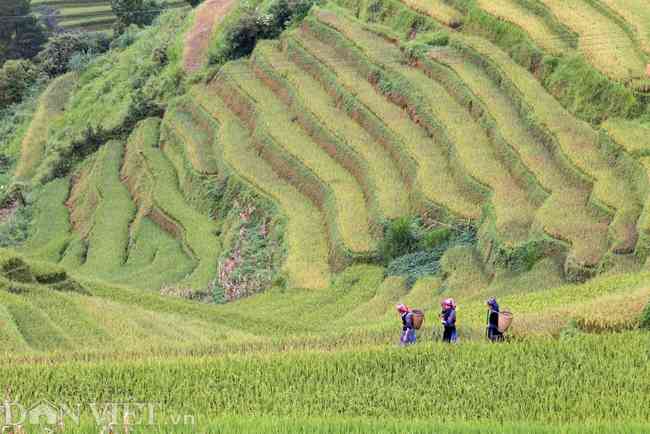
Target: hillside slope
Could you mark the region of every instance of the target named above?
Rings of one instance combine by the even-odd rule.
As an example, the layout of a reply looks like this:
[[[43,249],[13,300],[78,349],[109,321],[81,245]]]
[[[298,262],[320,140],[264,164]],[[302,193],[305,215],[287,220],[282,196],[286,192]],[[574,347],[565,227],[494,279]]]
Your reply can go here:
[[[276,39],[257,42],[249,55],[216,65],[206,52],[237,34],[256,12],[271,20],[275,4],[243,5],[209,1],[189,15],[180,11],[165,13],[154,26],[140,31],[128,47],[115,47],[78,73],[62,76],[50,82],[23,137],[21,155],[12,173],[11,204],[23,199],[32,216],[27,239],[14,248],[27,258],[55,263],[104,292],[108,286],[145,294],[158,304],[161,294],[217,304],[251,296],[254,312],[276,303],[263,291],[336,292],[337,280],[350,266],[378,267],[378,287],[403,278],[405,283],[386,289],[392,296],[368,302],[381,313],[401,294],[418,294],[417,302],[429,307],[440,293],[467,297],[546,290],[600,276],[642,272],[649,252],[648,163],[643,135],[648,107],[637,65],[646,61],[642,35],[625,16],[608,14],[618,6],[576,0],[576,6],[626,35],[607,48],[625,56],[630,49],[636,54],[627,72],[609,69],[580,42],[580,25],[556,1],[488,3],[458,0],[429,4],[384,0],[374,6],[361,2],[341,0],[311,8],[304,18],[281,22],[289,27]],[[544,318],[598,308],[575,294],[576,311],[544,312]],[[629,294],[638,314],[645,293]],[[241,330],[252,333],[258,327],[243,323]],[[584,72],[583,81],[571,79]]]

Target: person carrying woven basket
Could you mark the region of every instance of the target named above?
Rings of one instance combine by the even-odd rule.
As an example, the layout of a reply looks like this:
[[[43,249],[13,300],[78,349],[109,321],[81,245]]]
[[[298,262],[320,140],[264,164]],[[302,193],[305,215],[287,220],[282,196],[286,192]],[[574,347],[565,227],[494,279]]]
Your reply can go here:
[[[456,306],[455,301],[451,298],[446,299],[441,303],[442,311],[440,316],[441,322],[444,328],[442,338],[443,342],[449,342],[447,343],[457,342],[458,337],[456,327]]]
[[[413,314],[407,306],[403,304],[399,304],[395,306],[397,310],[402,322],[402,332],[400,338],[400,346],[405,346],[413,344],[416,342],[416,334],[414,325],[413,320]]]
[[[500,309],[497,301],[494,297],[490,297],[486,302],[488,308],[487,317],[487,326],[486,331],[487,337],[490,341],[495,342],[499,342],[503,340],[503,333],[499,330],[498,326]]]

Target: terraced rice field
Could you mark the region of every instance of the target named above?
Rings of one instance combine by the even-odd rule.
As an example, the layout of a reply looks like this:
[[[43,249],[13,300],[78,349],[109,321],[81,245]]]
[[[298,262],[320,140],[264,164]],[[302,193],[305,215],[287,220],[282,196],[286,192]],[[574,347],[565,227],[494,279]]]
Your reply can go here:
[[[309,136],[308,132],[296,124],[296,115],[287,111],[277,96],[256,77],[248,64],[243,62],[230,64],[225,68],[224,75],[233,81],[254,104],[256,111],[256,125],[263,125],[283,150],[302,164],[326,185],[331,187],[337,216],[336,224],[346,248],[356,254],[366,254],[374,250],[375,244],[370,233],[370,219],[362,189],[353,176],[348,172]]]
[[[156,432],[418,432],[643,433],[648,431],[649,337],[642,325],[650,294],[650,130],[645,95],[609,82],[582,62],[571,35],[562,35],[560,20],[577,31],[588,26],[541,12],[542,0],[470,0],[358,2],[337,0],[335,5],[320,3],[276,40],[258,41],[252,54],[193,75],[180,55],[182,18],[169,15],[137,35],[132,46],[100,56],[86,71],[54,81],[36,104],[32,99],[14,145],[24,136],[15,203],[27,202],[13,215],[32,212],[27,242],[0,249],[0,389],[15,391],[20,402],[163,402],[167,411],[195,413],[199,425],[155,427]],[[574,68],[599,77],[607,95],[614,86],[639,106],[630,118],[587,124],[571,114],[584,112],[552,96],[549,82]],[[485,343],[485,299],[493,296],[516,315],[505,344]],[[424,310],[427,319],[414,347],[396,348],[401,326],[393,308],[399,302]],[[459,345],[440,344],[440,299],[450,297],[458,302]],[[575,14],[621,8],[610,0],[543,0],[554,8],[569,5]],[[142,119],[138,82],[155,93],[160,115]],[[11,230],[22,231],[22,220],[9,220],[2,209],[1,241],[13,242]],[[509,24],[497,23],[476,5],[517,25],[538,43],[536,48]],[[91,417],[60,431],[98,432]],[[168,50],[168,63],[163,67],[150,59],[152,50]],[[229,285],[250,283],[260,283],[256,291],[234,293]],[[636,54],[640,39],[620,26]],[[1,158],[2,175],[11,178],[14,165]],[[557,90],[580,93],[589,82]],[[346,11],[346,4],[371,22],[362,22]],[[443,406],[431,405],[439,395],[447,397]],[[470,10],[464,17],[449,5]],[[600,15],[618,27],[621,20]]]
[[[599,0],[617,14],[624,18],[634,29],[640,41],[642,47],[645,52],[650,55],[650,9],[644,0]]]
[[[37,13],[40,7],[46,7],[55,9],[58,13],[58,23],[64,30],[99,31],[107,31],[111,30],[115,17],[111,8],[110,1],[104,0],[37,0],[32,2],[32,6]],[[161,3],[164,8],[184,8],[189,5],[184,1],[178,0],[166,0]]]
[[[542,141],[535,137],[526,126],[526,121],[516,109],[515,104],[489,76],[482,68],[466,59],[459,53],[446,52],[442,55],[434,57],[453,69],[473,93],[479,97],[495,120],[497,129],[503,137],[517,152],[525,164],[550,195],[537,212],[536,220],[544,232],[550,234],[555,238],[568,241],[572,247],[572,253],[581,263],[596,265],[607,251],[607,220],[597,218],[587,205],[590,190],[576,179],[549,150]]]
[[[640,212],[641,204],[624,175],[619,172],[601,151],[597,134],[591,127],[571,116],[551,95],[547,93],[538,81],[503,52],[487,41],[473,37],[458,37],[456,44],[466,46],[485,59],[498,70],[502,78],[512,85],[532,115],[531,122],[548,130],[553,136],[559,151],[577,170],[575,174],[595,183],[590,202],[607,213],[607,209],[615,210],[614,217],[610,231],[619,249],[628,250],[634,245],[636,237],[634,224]]]
[[[615,119],[608,119],[602,126],[609,134],[617,144],[621,145],[626,151],[635,156],[650,156],[650,124],[633,120]]]
[[[279,204],[288,221],[286,230],[287,248],[287,257],[284,264],[284,270],[289,277],[289,286],[311,289],[327,287],[330,281],[328,233],[324,217],[317,206],[290,183],[273,171],[272,167],[255,151],[250,133],[232,112],[228,109],[215,92],[208,87],[199,86],[193,89],[193,97],[220,122],[219,147],[216,151],[236,174]]]
[[[256,53],[256,59],[263,58],[277,73],[286,78],[290,86],[289,90],[293,92],[304,102],[309,102],[309,107],[322,125],[344,140],[364,160],[368,162],[370,180],[376,192],[380,211],[384,217],[392,219],[406,214],[410,208],[408,198],[407,189],[396,166],[391,159],[390,154],[378,143],[359,125],[350,118],[341,115],[341,111],[336,108],[335,102],[320,84],[295,64],[287,61],[286,56],[280,50],[278,45],[266,44],[257,46]]]
[[[480,213],[479,204],[474,201],[467,187],[458,181],[449,161],[448,151],[427,134],[425,130],[412,122],[407,113],[387,100],[367,81],[367,77],[357,71],[351,62],[342,62],[335,48],[323,43],[308,33],[303,32],[296,38],[290,37],[290,41],[297,47],[302,47],[304,59],[296,58],[296,62],[311,72],[307,63],[311,58],[315,67],[324,68],[334,75],[336,81],[383,123],[391,135],[401,144],[410,157],[417,162],[417,186],[428,201],[450,211],[454,215],[469,219],[478,217]]]
[[[47,188],[56,189],[56,203],[49,205],[61,234],[41,233],[34,238],[42,245],[33,255],[78,268],[100,278],[126,284],[143,279],[145,287],[183,286],[207,289],[218,273],[223,241],[218,223],[194,206],[202,188],[228,172],[277,204],[286,222],[286,257],[282,273],[292,287],[327,288],[334,273],[355,261],[374,261],[384,221],[418,212],[443,223],[481,223],[480,241],[515,251],[540,240],[556,246],[546,254],[595,270],[612,254],[632,254],[644,229],[645,191],[633,185],[622,163],[608,156],[596,129],[570,115],[544,88],[538,80],[498,48],[482,38],[451,33],[451,45],[405,61],[402,43],[380,27],[361,23],[339,8],[315,8],[299,28],[286,32],[279,41],[261,41],[250,58],[227,63],[211,82],[194,86],[191,93],[169,102],[162,120],[149,119],[138,126],[127,141],[111,142],[87,160],[73,178]],[[571,44],[557,33],[562,26],[536,14],[515,1],[478,5],[496,16],[510,14],[513,22],[531,20],[530,35],[549,44],[542,48],[564,53]],[[447,4],[411,3],[409,7],[450,27],[462,17]],[[39,144],[28,142],[20,166],[29,178],[29,159],[38,163]],[[620,143],[632,157],[644,156],[638,133]],[[111,126],[126,115],[126,104],[121,112],[95,116]],[[643,173],[642,161],[634,169]],[[86,88],[76,98],[86,96]]]
[[[404,3],[415,10],[430,16],[436,20],[448,26],[457,27],[462,23],[462,15],[452,7],[447,4],[442,0],[404,0]]]
[[[502,0],[498,1],[486,0],[478,0],[476,5],[493,15],[503,20],[509,21],[523,29],[541,48],[555,54],[560,54],[565,52],[571,48],[570,41],[571,35],[559,33],[550,27],[541,17],[525,7],[521,3],[516,0]]]
[[[628,34],[615,21],[603,14],[584,0],[543,0],[543,2],[558,19],[579,35],[579,48],[585,56],[594,66],[608,76],[617,80],[626,81],[643,77],[646,65],[646,58],[641,54]]]
[[[497,229],[500,236],[509,243],[515,244],[525,240],[528,236],[534,213],[534,206],[530,201],[528,196],[509,173],[507,167],[503,166],[485,133],[464,108],[454,100],[440,84],[430,80],[427,76],[415,69],[398,65],[399,50],[346,19],[323,10],[316,15],[321,22],[335,28],[358,46],[368,57],[373,62],[379,65],[387,65],[397,73],[406,78],[423,98],[431,113],[444,127],[449,138],[455,149],[462,164],[470,175],[480,183],[489,187],[494,193],[492,197],[497,217]]]

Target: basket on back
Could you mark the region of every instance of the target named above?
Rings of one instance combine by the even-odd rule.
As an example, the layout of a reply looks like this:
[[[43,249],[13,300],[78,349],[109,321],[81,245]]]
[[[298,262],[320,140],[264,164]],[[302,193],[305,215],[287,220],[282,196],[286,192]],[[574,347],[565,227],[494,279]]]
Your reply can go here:
[[[506,332],[512,323],[513,319],[513,314],[508,310],[504,310],[500,312],[499,311],[498,322],[498,328],[499,332],[504,333]]]
[[[420,329],[424,321],[424,312],[418,309],[414,309],[410,312],[412,312],[413,325],[416,330]]]

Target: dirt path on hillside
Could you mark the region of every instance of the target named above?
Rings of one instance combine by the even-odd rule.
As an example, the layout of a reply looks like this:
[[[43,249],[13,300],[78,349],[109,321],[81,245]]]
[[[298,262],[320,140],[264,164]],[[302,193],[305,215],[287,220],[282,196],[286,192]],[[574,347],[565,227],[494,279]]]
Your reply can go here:
[[[192,28],[186,35],[183,56],[184,70],[189,73],[194,72],[200,68],[206,60],[207,52],[212,32],[216,24],[222,20],[235,2],[235,0],[207,0],[196,9],[195,16],[195,21]]]

